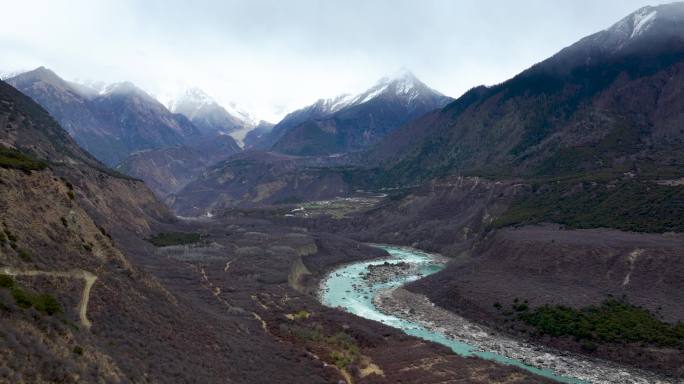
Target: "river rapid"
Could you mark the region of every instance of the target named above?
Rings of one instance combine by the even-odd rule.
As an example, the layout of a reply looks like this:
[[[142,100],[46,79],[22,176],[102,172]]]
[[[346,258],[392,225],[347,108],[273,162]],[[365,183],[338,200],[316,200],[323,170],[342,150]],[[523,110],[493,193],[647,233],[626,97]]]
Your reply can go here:
[[[593,360],[533,345],[509,338],[434,305],[424,296],[411,293],[401,288],[404,284],[443,270],[447,260],[442,257],[406,247],[375,245],[389,252],[390,258],[360,262],[344,265],[328,274],[321,282],[320,299],[324,305],[335,308],[339,307],[348,312],[401,330],[408,334],[449,347],[454,353],[464,356],[474,356],[516,366],[539,375],[564,383],[667,383],[672,382],[645,372],[623,368],[608,362]]]

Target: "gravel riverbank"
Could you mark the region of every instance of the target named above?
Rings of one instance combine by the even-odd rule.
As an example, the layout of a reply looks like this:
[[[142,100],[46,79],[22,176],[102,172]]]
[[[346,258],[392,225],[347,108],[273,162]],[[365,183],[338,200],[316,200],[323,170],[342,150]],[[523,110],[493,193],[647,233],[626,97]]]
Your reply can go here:
[[[467,320],[456,314],[436,306],[424,296],[410,292],[402,288],[394,288],[379,292],[373,299],[373,304],[383,313],[396,316],[418,324],[430,330],[441,332],[451,339],[469,344],[484,352],[493,352],[539,368],[552,370],[561,375],[575,377],[593,383],[605,384],[612,383],[638,384],[657,383],[677,383],[672,380],[649,372],[622,367],[606,361],[595,360],[518,341]]]

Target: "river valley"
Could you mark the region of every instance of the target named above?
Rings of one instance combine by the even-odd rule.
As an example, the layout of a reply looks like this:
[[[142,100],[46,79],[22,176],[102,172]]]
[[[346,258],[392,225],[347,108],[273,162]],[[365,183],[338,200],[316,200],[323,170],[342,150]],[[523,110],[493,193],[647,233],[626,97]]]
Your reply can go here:
[[[400,288],[405,284],[442,270],[447,262],[443,257],[404,247],[378,246],[391,254],[390,258],[346,264],[333,271],[322,281],[320,299],[327,306],[341,308],[350,313],[400,329],[408,334],[446,346],[455,353],[464,356],[474,356],[516,366],[542,376],[564,383],[667,383],[674,382],[647,372],[625,368],[609,362],[592,359],[523,342],[498,333],[436,306],[425,297]]]

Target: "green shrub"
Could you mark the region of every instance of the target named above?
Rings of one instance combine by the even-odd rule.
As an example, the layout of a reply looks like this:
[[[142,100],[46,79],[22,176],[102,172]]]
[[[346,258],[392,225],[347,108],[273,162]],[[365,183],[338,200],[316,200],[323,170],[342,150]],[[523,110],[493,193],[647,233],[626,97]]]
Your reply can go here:
[[[21,260],[26,262],[30,262],[32,259],[30,255],[26,250],[22,249],[21,248],[18,252],[18,254]]]
[[[347,368],[347,366],[355,362],[360,355],[360,351],[355,339],[346,333],[342,332],[339,332],[326,338],[325,343],[332,348],[331,357],[335,366],[341,369]]]
[[[28,308],[32,307],[33,302],[31,298],[29,293],[22,289],[18,287],[14,287],[12,290],[12,295],[17,305],[23,308]]]
[[[0,146],[0,167],[4,168],[17,169],[27,172],[34,170],[41,170],[47,168],[47,163],[35,159],[17,150]]]
[[[34,296],[32,304],[38,311],[51,315],[62,312],[61,306],[58,301],[54,297],[49,294],[45,293],[41,293]]]
[[[11,276],[5,274],[0,274],[0,288],[13,288],[15,283],[14,280]]]
[[[665,186],[650,182],[629,180],[617,182],[561,182],[538,185],[535,192],[528,194],[517,199],[502,216],[493,223],[494,227],[551,222],[562,224],[570,228],[612,228],[630,231],[663,233],[669,231],[684,232],[684,187]]]
[[[18,240],[16,236],[11,233],[8,229],[5,229],[4,232],[6,236],[11,243],[16,243],[17,239]]]
[[[79,346],[75,346],[73,349],[73,353],[80,356],[83,355],[84,351],[83,347]]]
[[[680,323],[673,325],[663,322],[646,310],[615,299],[608,299],[599,306],[592,306],[580,309],[576,309],[563,306],[541,306],[530,312],[520,314],[519,318],[528,324],[551,336],[569,336],[582,341],[589,345],[594,342],[613,343],[644,343],[664,347],[672,347],[681,346],[684,339],[684,325]]]
[[[21,288],[15,285],[11,286],[11,293],[17,305],[23,308],[30,308],[32,307],[41,312],[50,315],[63,312],[61,306],[57,300],[52,295],[45,293],[34,293]]]

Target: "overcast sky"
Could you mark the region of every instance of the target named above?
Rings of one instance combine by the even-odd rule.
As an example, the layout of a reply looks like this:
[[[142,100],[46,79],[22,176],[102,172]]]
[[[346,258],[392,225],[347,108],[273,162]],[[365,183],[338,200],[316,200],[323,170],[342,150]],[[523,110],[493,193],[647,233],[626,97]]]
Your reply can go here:
[[[455,98],[473,86],[501,82],[586,35],[603,29],[647,3],[642,0],[443,0],[339,0],[335,1],[259,0],[227,1],[133,0],[0,0],[3,18],[0,28],[0,71],[28,70],[43,65],[69,80],[131,81],[164,100],[191,86],[198,86],[224,104],[232,100],[260,117],[275,122],[287,112],[324,97],[366,89],[381,77],[406,67],[430,86]]]

